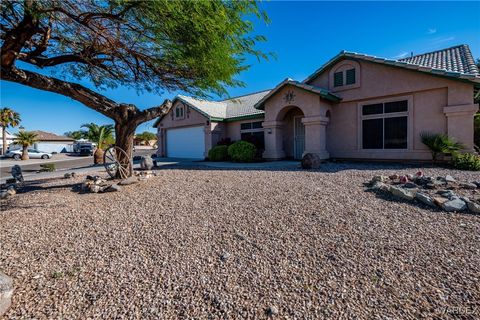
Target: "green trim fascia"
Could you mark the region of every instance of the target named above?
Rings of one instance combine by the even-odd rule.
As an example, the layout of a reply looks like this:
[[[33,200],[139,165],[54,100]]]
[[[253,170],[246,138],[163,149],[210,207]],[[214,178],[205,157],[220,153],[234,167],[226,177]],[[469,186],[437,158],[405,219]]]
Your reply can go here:
[[[254,114],[250,115],[238,116],[236,117],[226,118],[210,117],[210,121],[215,122],[231,122],[245,120],[251,119],[264,118],[264,114]]]

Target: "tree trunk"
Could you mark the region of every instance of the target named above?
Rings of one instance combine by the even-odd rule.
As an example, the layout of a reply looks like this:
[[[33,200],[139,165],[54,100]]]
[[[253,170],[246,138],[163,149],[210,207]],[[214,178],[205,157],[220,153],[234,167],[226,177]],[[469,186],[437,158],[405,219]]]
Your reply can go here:
[[[6,153],[6,147],[7,149],[6,142],[6,127],[2,127],[2,137],[3,141],[2,150],[2,155],[5,155]]]
[[[21,160],[29,160],[28,150],[28,146],[26,146],[24,145],[23,147]]]
[[[137,125],[132,121],[128,121],[124,123],[122,122],[116,121],[115,126],[115,135],[116,143],[115,141],[116,146],[124,150],[129,157],[131,162],[133,158],[133,143],[135,132]],[[117,159],[121,163],[125,163],[129,160],[125,158],[123,154],[117,154]],[[119,176],[117,178],[125,178]],[[116,175],[119,175],[118,171]]]
[[[97,147],[94,153],[94,164],[103,164],[104,162],[104,150],[98,147]]]

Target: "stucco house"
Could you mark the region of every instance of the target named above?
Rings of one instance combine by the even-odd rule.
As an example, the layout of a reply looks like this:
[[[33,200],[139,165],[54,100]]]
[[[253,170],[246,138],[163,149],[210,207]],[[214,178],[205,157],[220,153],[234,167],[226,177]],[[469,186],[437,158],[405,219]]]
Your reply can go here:
[[[473,118],[479,107],[474,102],[474,94],[479,95],[480,75],[468,45],[461,45],[397,60],[387,59],[358,53],[342,51],[301,82],[287,78],[272,89],[222,101],[208,101],[185,96],[176,96],[169,112],[156,121],[159,156],[187,158],[205,158],[210,148],[223,139],[240,140],[252,135],[263,139],[265,159],[301,158],[305,153],[315,153],[324,159],[331,158],[425,160],[430,159],[430,153],[419,137],[421,132],[445,133],[464,144],[468,151],[473,151]]]
[[[37,133],[37,142],[34,143],[33,147],[38,150],[45,152],[54,152],[58,153],[69,152],[73,152],[73,144],[75,140],[71,138],[44,131],[37,130],[32,132]]]

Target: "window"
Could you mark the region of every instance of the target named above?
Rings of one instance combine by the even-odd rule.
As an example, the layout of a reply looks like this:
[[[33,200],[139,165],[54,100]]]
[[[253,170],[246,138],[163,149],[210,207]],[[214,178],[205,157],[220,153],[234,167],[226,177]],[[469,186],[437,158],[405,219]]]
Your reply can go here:
[[[334,87],[344,86],[343,85],[343,71],[339,72],[335,72],[334,75]]]
[[[355,83],[355,68],[346,70],[346,85],[356,84]]]
[[[241,128],[239,129],[243,130],[260,129],[262,129],[262,123],[263,122],[259,121],[258,122],[244,123],[241,124]]]
[[[181,105],[180,105],[175,108],[175,118],[178,119],[183,119],[184,117],[184,107]]]
[[[259,149],[264,149],[265,144],[264,141],[264,132],[262,126],[262,121],[257,121],[255,122],[241,123],[240,126],[241,140],[244,140],[252,143]]]
[[[391,102],[362,105],[362,145],[363,149],[407,149],[408,123],[408,101],[405,100]]]

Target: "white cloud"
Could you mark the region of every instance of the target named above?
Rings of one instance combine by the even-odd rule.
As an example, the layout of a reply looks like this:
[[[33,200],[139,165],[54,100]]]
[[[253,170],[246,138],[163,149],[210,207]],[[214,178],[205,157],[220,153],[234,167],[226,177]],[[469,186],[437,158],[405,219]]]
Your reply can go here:
[[[437,31],[437,29],[435,28],[430,28],[427,30],[427,34],[432,35],[430,34],[435,34]]]
[[[402,52],[397,55],[392,58],[396,59],[399,59],[407,57],[409,54],[409,52]]]

